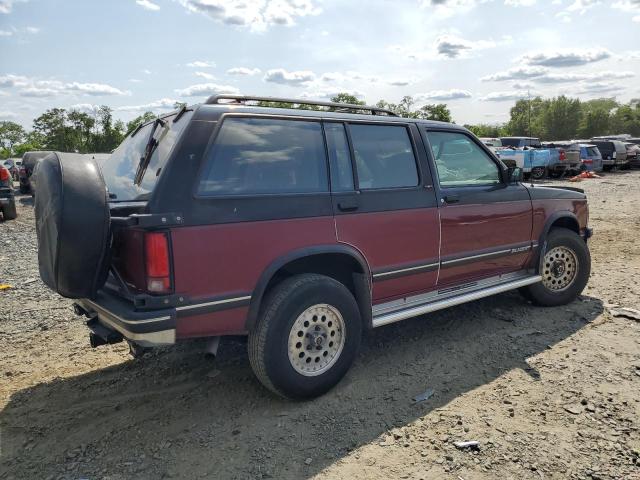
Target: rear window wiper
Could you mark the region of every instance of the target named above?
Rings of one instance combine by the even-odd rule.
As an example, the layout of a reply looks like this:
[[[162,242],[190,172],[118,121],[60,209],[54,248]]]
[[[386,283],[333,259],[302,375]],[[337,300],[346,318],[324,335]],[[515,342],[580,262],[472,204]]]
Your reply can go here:
[[[165,129],[167,122],[161,118],[157,118],[154,122],[150,132],[149,140],[147,142],[144,153],[140,159],[134,179],[134,185],[140,185],[141,183],[152,155],[159,143],[159,139],[156,139],[154,135],[159,124]]]

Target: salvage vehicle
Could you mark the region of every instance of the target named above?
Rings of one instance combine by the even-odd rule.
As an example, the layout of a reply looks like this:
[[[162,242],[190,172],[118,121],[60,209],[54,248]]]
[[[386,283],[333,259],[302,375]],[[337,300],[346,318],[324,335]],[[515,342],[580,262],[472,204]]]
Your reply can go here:
[[[589,142],[597,146],[602,156],[603,169],[608,170],[620,168],[628,168],[627,154],[627,150],[624,143],[618,140],[613,140],[592,138]]]
[[[13,189],[13,178],[9,169],[4,166],[0,165],[0,211],[2,214],[4,220],[12,220],[18,217]]]
[[[629,142],[624,142],[626,149],[627,156],[627,160],[629,167],[633,167],[635,168],[640,167],[640,145],[635,143]]]
[[[579,152],[580,160],[584,170],[588,171],[599,172],[603,171],[602,156],[597,146],[587,143],[574,143],[569,148],[570,151],[575,151]]]
[[[22,165],[19,170],[20,193],[24,194],[28,193],[32,193],[31,186],[31,178],[36,164],[50,153],[50,151],[31,151],[24,154],[22,158]]]
[[[379,107],[326,102],[231,95],[220,95],[145,123],[130,133],[100,169],[90,156],[58,153],[42,160],[35,204],[40,275],[50,288],[75,301],[75,313],[86,317],[92,347],[126,340],[136,348],[170,344],[192,338],[209,337],[213,346],[222,335],[248,335],[249,361],[258,379],[271,391],[292,399],[312,398],[325,393],[341,380],[356,357],[364,331],[517,288],[533,303],[551,307],[571,302],[585,288],[590,272],[588,201],[581,189],[522,185],[522,170],[506,168],[469,130],[454,124],[400,117]],[[264,102],[283,102],[315,109],[264,107]]]

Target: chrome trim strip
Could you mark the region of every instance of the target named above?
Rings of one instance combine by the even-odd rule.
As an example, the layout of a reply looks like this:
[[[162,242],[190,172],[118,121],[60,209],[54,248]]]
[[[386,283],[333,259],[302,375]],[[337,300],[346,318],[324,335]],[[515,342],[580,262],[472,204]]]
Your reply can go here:
[[[542,278],[539,274],[522,279],[508,282],[491,287],[479,290],[437,301],[431,302],[390,313],[374,316],[372,323],[374,328],[403,320],[409,318],[428,313],[475,300],[518,288],[524,286],[540,282]]]
[[[210,306],[220,305],[228,303],[248,300],[252,299],[250,295],[248,296],[238,297],[221,300],[209,302],[193,304],[179,307],[176,307],[176,310],[179,311]]]
[[[437,262],[435,263],[426,264],[413,267],[406,268],[390,271],[373,274],[373,278],[381,278],[386,276],[393,275],[400,273],[423,269],[436,267],[440,264]]]
[[[466,262],[474,259],[481,258],[489,256],[501,255],[505,253],[510,253],[513,249],[504,249],[506,250],[495,251],[482,254],[475,255],[458,258],[442,262],[442,265],[448,265],[462,262]]]
[[[135,321],[125,319],[104,308],[98,304],[92,301],[87,299],[83,299],[83,301],[91,305],[94,309],[102,312],[105,314],[112,316],[116,318],[121,322],[125,324],[134,325],[145,324],[163,321],[168,320],[172,317],[166,316],[148,319],[142,320],[133,320]]]

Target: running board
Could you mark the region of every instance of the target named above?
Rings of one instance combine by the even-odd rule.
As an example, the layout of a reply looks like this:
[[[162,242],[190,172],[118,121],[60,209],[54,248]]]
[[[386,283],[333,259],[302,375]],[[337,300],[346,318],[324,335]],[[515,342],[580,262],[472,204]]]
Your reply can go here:
[[[413,317],[465,303],[511,290],[539,282],[543,279],[540,275],[535,275],[481,289],[456,296],[452,296],[445,299],[437,300],[389,313],[380,314],[373,317],[372,324],[374,328],[393,323]]]

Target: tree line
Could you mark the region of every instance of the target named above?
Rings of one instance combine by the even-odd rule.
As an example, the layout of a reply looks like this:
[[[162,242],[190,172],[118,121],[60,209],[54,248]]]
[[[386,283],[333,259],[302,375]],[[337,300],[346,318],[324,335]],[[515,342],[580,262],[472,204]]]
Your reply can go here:
[[[487,124],[463,125],[480,137],[521,136],[539,137],[543,140],[564,140],[622,133],[640,136],[640,99],[635,99],[625,104],[610,98],[603,98],[586,101],[563,96],[552,98],[536,97],[530,100],[518,100],[510,110],[510,118],[507,123],[495,125]],[[28,131],[13,121],[0,121],[0,158],[18,157],[29,150],[51,150],[83,153],[94,152],[108,153],[117,147],[128,133],[143,123],[156,118],[156,114],[148,111],[126,123],[113,117],[113,110],[107,106],[101,106],[92,114],[71,109],[53,108],[46,111],[34,120],[32,130]],[[412,96],[405,96],[398,104],[380,100],[375,106],[390,110],[402,117],[453,122],[451,113],[446,104],[429,104],[416,108],[417,102]],[[331,98],[332,102],[365,105],[365,101],[347,93],[340,93]],[[278,102],[258,102],[264,106],[291,108],[293,104]],[[299,105],[298,108],[317,109],[322,108],[310,105]],[[175,109],[181,108],[185,104],[176,102]]]
[[[589,139],[595,136],[622,134],[629,134],[635,137],[640,137],[640,99],[634,99],[627,103],[620,103],[611,98],[602,98],[585,101],[564,96],[560,96],[553,98],[536,97],[529,100],[518,100],[510,110],[510,118],[508,122],[498,125],[481,124],[465,126],[480,137],[521,136],[529,136],[547,140]]]

